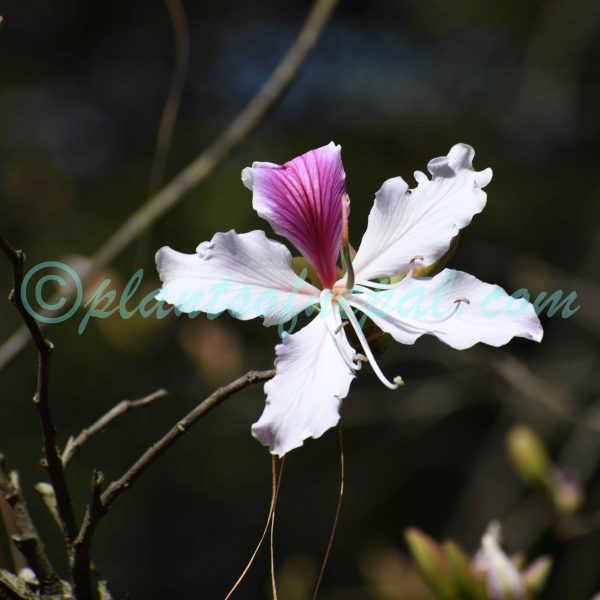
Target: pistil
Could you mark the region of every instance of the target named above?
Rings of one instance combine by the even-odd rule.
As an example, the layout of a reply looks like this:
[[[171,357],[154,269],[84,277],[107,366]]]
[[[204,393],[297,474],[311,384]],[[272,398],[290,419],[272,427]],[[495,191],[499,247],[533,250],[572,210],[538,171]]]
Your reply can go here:
[[[346,289],[351,290],[354,286],[355,281],[349,240],[348,225],[348,215],[349,199],[346,193],[342,197],[342,224],[341,255],[342,268],[346,271]]]

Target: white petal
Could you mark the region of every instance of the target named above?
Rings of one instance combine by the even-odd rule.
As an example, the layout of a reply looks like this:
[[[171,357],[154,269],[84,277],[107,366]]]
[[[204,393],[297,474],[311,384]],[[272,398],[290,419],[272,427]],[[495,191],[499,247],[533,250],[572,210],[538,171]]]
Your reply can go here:
[[[348,343],[343,329],[336,334],[336,342],[325,318],[319,315],[301,330],[284,338],[276,348],[276,376],[264,385],[267,396],[266,406],[259,420],[252,427],[252,435],[269,448],[271,453],[281,456],[300,445],[309,437],[316,438],[338,423],[341,400],[346,397],[354,374],[338,348],[338,343],[348,356],[354,356],[354,351]]]
[[[204,242],[198,246],[196,254],[183,254],[166,247],[161,248],[156,255],[157,268],[164,287],[156,298],[173,304],[181,311],[187,313],[199,311],[217,315],[226,310],[243,321],[261,316],[265,317],[265,325],[282,324],[319,299],[319,290],[297,275],[291,268],[291,254],[283,244],[268,239],[262,230],[239,234],[232,230],[226,233],[217,233],[210,242]]]
[[[475,557],[474,565],[477,572],[483,574],[486,580],[489,595],[492,600],[501,600],[505,599],[522,600],[527,596],[522,576],[509,557],[500,546],[498,539],[499,531],[497,523],[492,523],[482,538],[481,547]]]
[[[421,256],[420,265],[430,265],[446,252],[453,237],[463,228],[469,224],[473,216],[482,211],[486,202],[486,194],[481,190],[491,181],[491,168],[480,172],[472,170],[473,148],[464,144],[456,144],[445,157],[437,158],[429,162],[428,169],[432,176],[431,181],[422,172],[416,172],[415,176],[418,186],[410,191],[405,181],[400,177],[387,180],[376,194],[374,206],[370,214],[367,228],[353,263],[357,279],[370,280],[380,277],[397,275],[408,270],[412,258]]]
[[[399,342],[411,345],[421,334],[430,333],[455,349],[466,349],[480,342],[496,347],[506,344],[514,337],[521,337],[540,342],[544,332],[533,307],[526,299],[514,299],[498,286],[485,283],[466,273],[446,269],[433,278],[421,279],[414,278],[404,282],[394,289],[352,296],[350,303],[365,312],[383,330],[389,333]],[[456,307],[455,301],[458,297],[469,299],[469,304],[462,302],[456,314],[452,315]]]

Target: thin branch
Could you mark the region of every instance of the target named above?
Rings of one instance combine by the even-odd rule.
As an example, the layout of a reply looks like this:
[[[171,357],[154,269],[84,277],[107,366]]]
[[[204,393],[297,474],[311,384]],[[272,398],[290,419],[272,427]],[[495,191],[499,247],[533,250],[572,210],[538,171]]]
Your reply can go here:
[[[94,470],[92,477],[92,484],[91,499],[85,514],[80,533],[75,540],[73,545],[72,570],[74,581],[91,581],[92,571],[93,567],[90,554],[91,543],[95,530],[95,526],[91,521],[102,514],[102,508],[101,495],[104,476],[102,472]]]
[[[150,406],[155,401],[168,397],[168,392],[164,389],[160,389],[138,400],[123,400],[116,405],[89,427],[82,430],[75,438],[71,437],[68,441],[62,454],[62,461],[65,466],[81,448],[85,444],[93,437],[104,430],[111,422],[122,416],[129,411]]]
[[[74,545],[76,552],[84,553],[88,552],[96,529],[100,520],[119,496],[124,492],[172,445],[189,431],[202,417],[231,396],[251,385],[271,379],[275,374],[275,369],[265,371],[251,371],[232,382],[218,389],[198,405],[182,419],[177,422],[165,435],[149,447],[133,465],[119,478],[111,483],[103,494],[99,495],[100,482],[96,486],[92,502],[88,505],[82,526],[75,540]]]
[[[264,371],[251,371],[232,382],[218,389],[196,407],[173,427],[156,443],[151,446],[119,479],[111,483],[107,489],[102,495],[102,503],[105,510],[109,508],[116,498],[131,486],[134,481],[161,455],[176,441],[188,432],[195,423],[214,408],[233,395],[251,385],[269,380],[275,376],[275,369]]]
[[[18,476],[16,472],[7,473],[4,462],[4,458],[0,455],[0,492],[12,510],[15,528],[15,533],[10,537],[20,552],[24,556],[40,582],[42,596],[60,593],[61,589],[61,583],[46,554],[44,546],[31,517],[21,489]]]
[[[57,524],[62,533],[62,525],[59,513],[58,512],[56,498],[53,486],[45,482],[40,482],[35,485],[36,492],[37,491],[56,524]]]
[[[7,571],[2,569],[0,572],[0,598],[8,600],[38,600],[39,595],[29,590],[24,580]]]
[[[249,134],[260,124],[295,79],[321,34],[339,0],[317,0],[297,37],[273,72],[257,93],[216,140],[201,154],[157,193],[131,215],[99,249],[79,275],[83,285],[122,252],[128,245],[181,200],[191,190],[204,181],[223,160],[227,156],[244,141]],[[27,345],[28,339],[24,331],[20,328],[0,348],[0,371]],[[71,297],[72,292],[64,296]]]
[[[22,536],[16,535],[11,538],[19,550],[26,558],[32,570],[40,584],[40,593],[42,599],[51,598],[62,598],[62,585],[56,574],[49,563],[41,545],[39,537],[32,535],[26,535]]]
[[[171,142],[184,88],[185,80],[189,62],[190,44],[188,23],[184,7],[181,0],[165,0],[172,26],[175,44],[175,63],[168,94],[164,106],[159,127],[155,154],[149,182],[149,196],[155,193],[163,183],[169,149]]]
[[[21,250],[16,250],[0,235],[0,248],[12,264],[13,278],[13,288],[9,296],[10,300],[18,310],[34,342],[38,352],[38,365],[37,388],[33,400],[38,412],[42,432],[44,455],[42,462],[46,469],[55,492],[57,508],[69,554],[69,562],[72,562],[72,544],[77,534],[77,527],[71,499],[67,484],[64,468],[56,443],[56,434],[49,403],[49,378],[50,360],[54,346],[42,333],[37,322],[23,304],[22,289],[25,255]],[[74,580],[76,598],[92,598],[90,580]],[[28,548],[31,544],[27,541],[28,545],[23,547]],[[39,562],[38,567],[43,565]]]
[[[39,415],[42,431],[44,450],[44,462],[56,494],[58,510],[63,524],[64,531],[68,541],[72,541],[76,535],[77,529],[72,505],[61,458],[58,453],[56,442],[56,431],[54,426],[49,403],[49,376],[50,360],[54,346],[42,333],[37,322],[24,306],[21,291],[23,277],[24,265],[26,258],[23,252],[12,247],[4,238],[0,235],[0,248],[12,264],[13,276],[13,288],[10,294],[9,298],[19,312],[34,342],[38,352],[38,370],[37,389],[33,400]]]
[[[495,350],[492,354],[485,349],[469,353],[461,353],[460,358],[466,362],[490,369],[515,390],[531,401],[536,403],[543,407],[550,413],[564,422],[574,424],[580,423],[588,430],[600,434],[600,420],[596,415],[582,418],[580,412],[570,396],[560,385],[554,382],[550,383],[531,370],[528,365],[507,351]]]
[[[28,566],[26,559],[17,548],[12,539],[12,535],[18,535],[18,530],[12,508],[0,490],[0,512],[5,528],[8,539],[9,547],[13,562],[15,572],[18,573]]]

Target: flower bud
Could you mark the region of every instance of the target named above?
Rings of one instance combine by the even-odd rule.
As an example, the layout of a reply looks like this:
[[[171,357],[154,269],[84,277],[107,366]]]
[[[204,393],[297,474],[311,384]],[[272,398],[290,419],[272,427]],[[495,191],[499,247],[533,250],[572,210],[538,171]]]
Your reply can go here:
[[[481,574],[475,573],[471,566],[469,558],[458,544],[450,540],[443,543],[443,550],[445,555],[452,579],[454,588],[457,592],[457,598],[466,598],[473,599],[486,598],[485,589],[485,581]]]
[[[539,558],[529,565],[522,575],[525,587],[530,594],[536,596],[542,592],[546,584],[552,568],[553,562],[550,557],[545,556]]]
[[[475,557],[473,565],[475,572],[482,573],[485,577],[489,599],[494,600],[525,600],[525,587],[521,575],[509,557],[504,552],[499,545],[500,531],[499,523],[493,522],[488,528],[481,541],[481,549]]]
[[[449,570],[445,560],[443,552],[437,543],[423,532],[416,528],[408,528],[405,533],[405,539],[412,556],[426,581],[439,598],[446,599],[456,598],[453,588]]]
[[[507,448],[509,456],[522,479],[528,484],[533,485],[547,486],[549,482],[551,467],[551,463],[544,444],[540,437],[530,427],[520,425],[512,428],[507,437]]]
[[[556,468],[552,471],[551,482],[552,493],[555,505],[560,513],[569,515],[578,511],[583,504],[585,495],[584,490],[577,476],[573,473],[560,469]]]

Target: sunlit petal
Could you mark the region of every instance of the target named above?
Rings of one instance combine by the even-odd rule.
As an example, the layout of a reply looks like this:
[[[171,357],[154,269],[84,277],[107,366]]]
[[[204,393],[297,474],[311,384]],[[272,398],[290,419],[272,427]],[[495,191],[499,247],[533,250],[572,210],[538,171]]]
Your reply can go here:
[[[267,396],[265,409],[260,419],[252,427],[252,434],[274,454],[281,456],[293,449],[302,445],[306,438],[318,438],[326,431],[338,423],[340,404],[347,394],[354,374],[342,352],[348,356],[354,356],[354,351],[347,341],[343,328],[335,335],[325,320],[333,317],[319,315],[301,330],[284,338],[276,349],[276,376],[264,385]]]
[[[464,144],[456,144],[445,157],[437,158],[429,162],[428,169],[432,176],[431,181],[424,173],[416,172],[417,187],[411,191],[401,176],[386,181],[376,195],[374,206],[370,214],[367,228],[353,263],[357,279],[370,280],[380,277],[397,275],[410,269],[410,260],[419,255],[422,265],[429,265],[442,256],[447,250],[452,239],[461,229],[469,224],[473,216],[482,211],[486,202],[486,194],[482,190],[490,181],[492,175],[491,168],[480,172],[472,170],[473,148]]]
[[[378,327],[392,335],[399,343],[410,344],[423,334],[430,333],[455,349],[466,349],[480,342],[493,346],[501,346],[507,343],[514,337],[520,337],[540,342],[543,335],[543,330],[533,306],[525,298],[514,299],[498,286],[485,283],[466,273],[446,269],[433,278],[411,279],[393,289],[351,296],[350,304],[366,313]]]
[[[184,254],[167,247],[161,248],[156,255],[157,268],[163,284],[163,288],[157,298],[173,304],[184,313],[200,312],[218,314],[226,310],[243,320],[264,316],[266,326],[285,322],[318,300],[320,291],[292,271],[290,251],[282,244],[268,239],[262,230],[241,234],[231,231],[226,233],[217,233],[210,242],[204,242],[198,246],[196,254]]]

